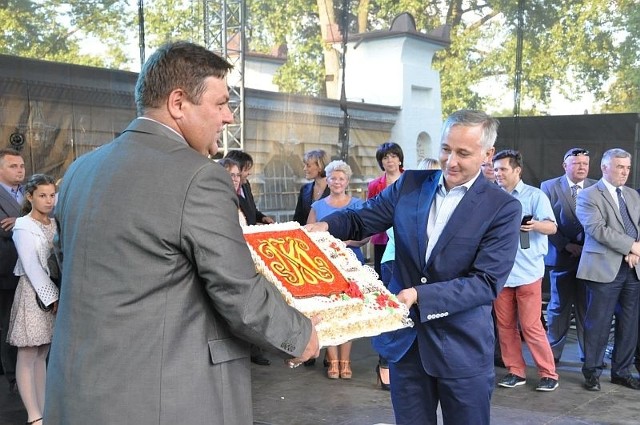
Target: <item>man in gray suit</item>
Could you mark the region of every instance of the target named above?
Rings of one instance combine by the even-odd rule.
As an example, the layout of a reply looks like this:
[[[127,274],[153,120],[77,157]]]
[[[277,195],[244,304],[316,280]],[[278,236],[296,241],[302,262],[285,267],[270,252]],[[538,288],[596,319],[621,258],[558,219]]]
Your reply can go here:
[[[171,425],[252,424],[252,416],[249,344],[258,344],[287,359],[292,367],[318,354],[319,348],[314,323],[286,304],[275,286],[257,274],[238,221],[238,201],[227,170],[205,157],[216,150],[215,144],[225,124],[233,121],[225,77],[231,65],[213,53],[192,43],[178,42],[160,47],[145,64],[137,81],[135,97],[139,116],[121,135],[112,142],[76,160],[65,174],[56,209],[63,260],[61,295],[50,359],[46,390],[44,423],[51,425],[89,423],[98,424],[156,424]]]
[[[25,176],[25,166],[24,161],[20,153],[12,149],[0,149],[0,326],[2,330],[0,334],[0,359],[5,376],[9,382],[9,390],[13,393],[17,392],[15,372],[17,349],[6,342],[11,310],[18,279],[13,273],[18,257],[12,238],[12,231],[16,218],[21,215],[21,205],[24,197],[22,186]]]
[[[630,372],[638,336],[638,313],[640,290],[640,271],[637,266],[640,256],[640,244],[638,236],[640,228],[640,195],[634,190],[625,186],[631,169],[631,154],[618,148],[605,151],[601,160],[602,180],[578,193],[576,213],[585,231],[585,239],[576,277],[586,280],[588,302],[584,325],[584,349],[585,359],[582,370],[585,378],[584,386],[590,391],[600,391],[599,377],[602,372],[602,364],[608,339],[612,319],[615,311],[616,325],[614,336],[614,350],[611,368],[611,382],[634,389],[640,389],[640,383]]]
[[[551,295],[547,310],[547,335],[556,363],[560,360],[570,326],[572,309],[575,313],[575,319],[580,355],[582,359],[584,350],[583,335],[583,325],[586,308],[586,289],[583,282],[576,277],[577,270],[584,241],[584,230],[576,215],[576,197],[579,192],[595,183],[595,180],[587,178],[589,171],[589,150],[574,147],[565,153],[563,163],[565,175],[541,182],[541,189],[550,200],[558,227],[557,232],[549,237],[549,250],[545,258],[545,265],[550,267],[550,277]]]

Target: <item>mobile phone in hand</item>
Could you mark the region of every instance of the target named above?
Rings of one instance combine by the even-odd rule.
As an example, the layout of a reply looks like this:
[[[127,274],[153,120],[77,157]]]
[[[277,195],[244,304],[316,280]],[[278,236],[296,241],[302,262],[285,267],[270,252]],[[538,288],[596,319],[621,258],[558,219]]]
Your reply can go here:
[[[521,225],[525,225],[530,221],[533,219],[533,215],[526,215],[522,218]]]

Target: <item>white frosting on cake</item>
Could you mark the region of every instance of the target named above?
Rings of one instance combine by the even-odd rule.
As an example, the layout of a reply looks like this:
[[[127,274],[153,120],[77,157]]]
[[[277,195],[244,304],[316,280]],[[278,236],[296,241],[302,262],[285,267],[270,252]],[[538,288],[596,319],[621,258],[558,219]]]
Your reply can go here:
[[[270,224],[243,227],[244,234],[269,232],[288,231],[300,229],[311,239],[343,276],[347,282],[354,282],[362,294],[363,298],[349,296],[345,294],[326,296],[314,296],[306,298],[295,298],[269,268],[252,246],[248,244],[257,270],[279,289],[287,303],[309,317],[320,315],[323,320],[316,326],[321,346],[331,346],[340,344],[356,338],[374,335],[414,325],[408,317],[408,309],[401,303],[384,286],[372,268],[359,262],[352,250],[348,249],[344,243],[325,232],[308,232],[296,222]],[[381,296],[385,306],[381,307],[377,300]]]

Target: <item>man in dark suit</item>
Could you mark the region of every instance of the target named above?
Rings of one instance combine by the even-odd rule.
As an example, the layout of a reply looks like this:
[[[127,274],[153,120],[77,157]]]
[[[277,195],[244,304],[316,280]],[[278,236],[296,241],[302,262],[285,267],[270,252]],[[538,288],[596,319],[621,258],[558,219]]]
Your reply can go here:
[[[565,153],[563,163],[565,175],[541,182],[541,189],[550,200],[558,227],[557,232],[549,237],[549,250],[545,258],[545,265],[549,267],[551,294],[547,310],[547,335],[556,363],[560,360],[570,326],[572,310],[575,314],[575,320],[580,357],[583,358],[584,347],[583,336],[583,326],[586,307],[586,289],[583,282],[576,277],[577,270],[584,241],[584,230],[576,215],[576,197],[579,192],[595,183],[595,180],[587,178],[589,171],[589,151],[581,148],[573,148]]]
[[[237,150],[231,150],[224,156],[235,160],[239,164],[241,176],[241,184],[238,193],[240,208],[247,220],[247,225],[264,224],[270,224],[275,222],[272,218],[264,214],[257,209],[248,178],[251,174],[252,169],[254,164],[252,156],[243,151]]]
[[[0,334],[0,359],[5,376],[9,382],[10,392],[16,392],[15,370],[17,353],[17,349],[6,342],[11,310],[18,279],[13,273],[18,257],[12,238],[12,231],[16,218],[21,216],[21,205],[24,197],[22,186],[25,176],[25,163],[19,152],[12,149],[0,149],[0,326],[2,330]]]
[[[640,389],[640,383],[630,372],[638,337],[640,282],[640,271],[637,265],[640,258],[639,226],[640,220],[640,194],[625,185],[631,170],[631,154],[616,147],[605,152],[601,161],[602,178],[595,184],[578,193],[576,212],[585,232],[585,238],[577,273],[577,277],[586,281],[588,303],[584,325],[584,350],[585,358],[582,370],[585,380],[584,386],[591,391],[600,391],[599,378],[602,372],[602,365],[612,320],[615,313],[614,349],[611,367],[611,382],[634,389]]]
[[[498,122],[482,112],[463,110],[451,115],[443,125],[440,155],[442,171],[405,171],[400,179],[377,196],[367,201],[361,209],[334,213],[322,222],[306,226],[311,230],[328,230],[338,238],[359,240],[393,226],[396,246],[396,258],[389,288],[409,308],[415,327],[384,334],[375,340],[376,349],[390,361],[391,393],[397,424],[437,424],[436,411],[440,402],[445,423],[489,425],[490,419],[490,402],[495,376],[493,363],[494,329],[491,314],[492,304],[505,282],[513,265],[519,241],[521,206],[518,201],[482,176],[479,166],[492,158]]]
[[[163,45],[147,60],[137,80],[135,101],[140,115],[116,140],[77,159],[65,174],[55,212],[60,226],[60,242],[64,258],[61,294],[47,377],[44,423],[50,425],[77,424],[89,421],[99,424],[169,424],[202,425],[252,424],[249,342],[266,347],[296,366],[320,352],[313,322],[286,304],[277,288],[256,272],[239,223],[237,197],[227,170],[207,158],[225,125],[233,121],[225,77],[232,65],[205,48],[184,41]]]

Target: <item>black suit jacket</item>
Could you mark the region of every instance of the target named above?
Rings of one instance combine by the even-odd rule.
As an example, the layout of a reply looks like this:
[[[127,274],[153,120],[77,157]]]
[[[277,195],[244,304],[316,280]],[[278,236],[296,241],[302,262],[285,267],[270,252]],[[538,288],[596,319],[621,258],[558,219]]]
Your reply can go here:
[[[301,225],[306,225],[313,201],[313,193],[315,181],[311,182],[303,185],[300,190],[293,218],[293,220],[297,222]],[[330,189],[327,185],[320,199],[327,197],[330,193]]]
[[[12,231],[6,231],[0,228],[0,289],[15,290],[19,278],[13,274],[18,257],[12,238]],[[19,217],[21,214],[21,207],[11,194],[6,191],[4,187],[0,187],[0,220],[10,217]]]
[[[244,192],[244,197],[238,195],[240,208],[246,218],[248,225],[254,225],[258,223],[262,223],[262,219],[266,216],[262,212],[258,211],[255,203],[250,184],[248,182],[240,186]]]

